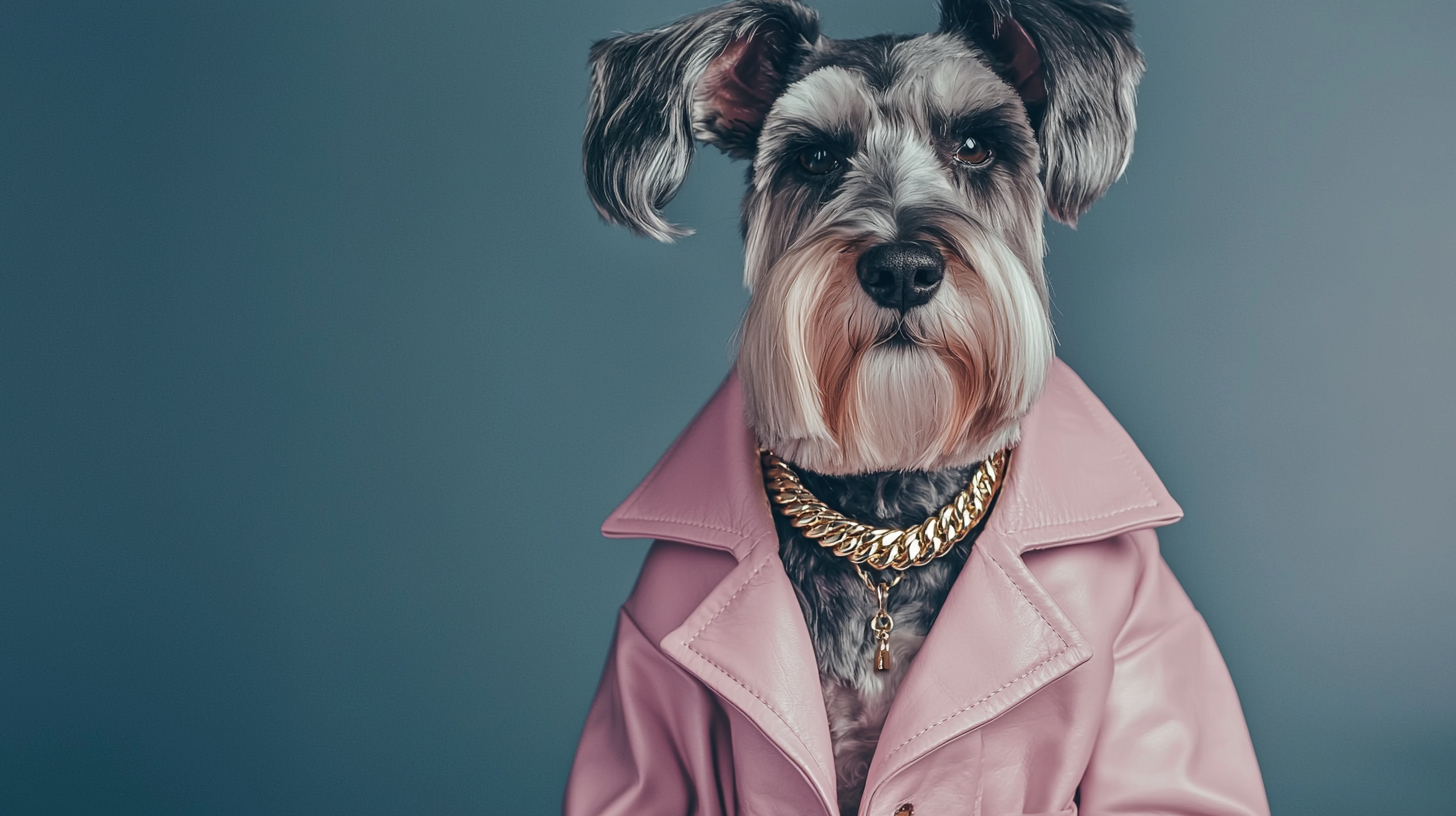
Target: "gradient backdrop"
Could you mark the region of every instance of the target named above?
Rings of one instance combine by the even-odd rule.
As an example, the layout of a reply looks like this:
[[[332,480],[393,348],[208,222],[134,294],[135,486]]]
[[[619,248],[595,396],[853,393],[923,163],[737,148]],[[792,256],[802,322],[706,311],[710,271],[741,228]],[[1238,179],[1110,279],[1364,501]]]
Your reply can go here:
[[[742,170],[715,153],[701,156],[672,213],[701,232],[666,248],[598,224],[581,187],[577,158],[591,40],[672,20],[702,1],[502,2],[8,2],[0,6],[0,814],[532,814],[554,812],[619,602],[629,589],[645,545],[599,539],[596,526],[645,472],[726,372],[742,295],[735,218]],[[1062,353],[1129,428],[1189,516],[1164,534],[1165,554],[1212,625],[1238,684],[1277,814],[1451,814],[1456,764],[1456,429],[1456,102],[1456,7],[1445,0],[1133,0],[1150,69],[1141,91],[1139,148],[1127,176],[1075,231],[1052,227],[1049,263]],[[932,1],[825,0],[818,5],[833,37],[933,28]]]

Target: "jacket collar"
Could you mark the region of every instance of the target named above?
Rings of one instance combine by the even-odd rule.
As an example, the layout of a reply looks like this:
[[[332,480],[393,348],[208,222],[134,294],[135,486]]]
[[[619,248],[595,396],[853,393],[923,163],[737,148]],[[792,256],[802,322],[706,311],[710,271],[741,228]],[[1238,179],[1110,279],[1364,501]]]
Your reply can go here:
[[[1058,359],[1051,370],[1044,393],[1022,424],[1022,435],[999,500],[926,641],[897,693],[867,780],[865,802],[880,783],[927,752],[992,719],[1092,656],[1089,644],[1036,581],[1020,556],[1026,551],[1105,539],[1131,530],[1167,525],[1183,514],[1127,434],[1071,369]],[[729,551],[740,563],[659,647],[743,712],[800,767],[833,813],[835,797],[832,751],[812,646],[792,587],[777,557],[777,537],[761,478],[755,440],[744,419],[737,374],[732,374],[639,486],[602,526],[609,537],[666,539]]]
[[[1016,552],[1107,538],[1133,529],[1171,524],[1183,514],[1125,431],[1070,368],[1056,359],[1042,397],[1022,422],[1022,440],[1015,450],[1009,477],[988,526],[1016,547]],[[636,489],[606,520],[601,532],[613,538],[661,538],[727,550],[741,561],[756,544],[776,536],[762,485],[755,440],[743,419],[741,387],[734,371]]]

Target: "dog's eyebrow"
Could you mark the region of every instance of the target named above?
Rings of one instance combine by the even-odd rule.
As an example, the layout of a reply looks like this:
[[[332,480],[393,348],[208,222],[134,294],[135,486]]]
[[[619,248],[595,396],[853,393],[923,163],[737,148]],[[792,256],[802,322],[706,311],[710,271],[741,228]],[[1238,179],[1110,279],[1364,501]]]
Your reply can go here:
[[[791,151],[798,147],[821,146],[832,149],[843,157],[849,156],[858,148],[859,140],[854,132],[846,127],[835,127],[823,128],[811,123],[789,122],[784,124],[775,136],[775,146],[781,151]]]
[[[868,124],[870,101],[863,79],[843,68],[830,66],[814,71],[791,85],[774,105],[769,118],[783,124],[795,123],[815,127],[828,132],[862,129]],[[775,125],[769,121],[764,129],[772,129]]]
[[[929,66],[925,71],[909,75],[906,81],[898,84],[892,92],[922,99],[933,115],[946,119],[1017,106],[1021,103],[1014,90],[986,66],[967,53],[961,58],[946,59]]]
[[[978,135],[998,141],[1005,141],[1013,137],[1016,131],[1016,121],[1024,115],[1022,109],[1010,102],[988,106],[974,106],[963,112],[954,115],[932,114],[931,125],[936,134],[943,137],[959,139],[969,135]]]

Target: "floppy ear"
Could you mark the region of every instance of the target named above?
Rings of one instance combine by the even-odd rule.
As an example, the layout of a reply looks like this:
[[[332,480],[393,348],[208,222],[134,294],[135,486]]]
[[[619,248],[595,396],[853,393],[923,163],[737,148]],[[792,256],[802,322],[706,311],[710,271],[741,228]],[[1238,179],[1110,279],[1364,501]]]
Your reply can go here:
[[[942,0],[941,31],[964,35],[991,57],[999,73],[1021,93],[1042,147],[1048,208],[1055,218],[1071,225],[1121,175],[1131,155],[1135,128],[1135,90],[1143,70],[1143,59],[1133,42],[1131,17],[1121,4],[1110,0]]]
[[[623,35],[595,43],[590,53],[591,82],[590,105],[583,146],[583,165],[590,197],[603,219],[664,242],[691,232],[666,222],[660,210],[680,188],[692,156],[694,136],[740,158],[753,155],[765,115],[785,86],[795,65],[818,36],[817,14],[792,0],[735,0],[649,32]]]

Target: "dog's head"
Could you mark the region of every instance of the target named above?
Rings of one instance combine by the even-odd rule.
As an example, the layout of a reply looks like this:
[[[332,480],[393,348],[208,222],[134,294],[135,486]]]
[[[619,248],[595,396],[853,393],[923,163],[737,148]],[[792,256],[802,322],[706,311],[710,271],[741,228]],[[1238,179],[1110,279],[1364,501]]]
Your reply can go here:
[[[603,40],[591,51],[592,93],[583,153],[589,193],[603,218],[665,242],[684,233],[660,213],[684,179],[696,138],[752,162],[742,212],[746,247],[745,282],[751,294],[738,356],[748,419],[764,446],[809,469],[834,474],[965,465],[1017,441],[1020,421],[1040,393],[1054,351],[1043,268],[1042,211],[1071,224],[1122,172],[1133,148],[1135,87],[1143,67],[1125,10],[1103,0],[945,0],[939,33],[837,41],[820,36],[815,13],[791,0],[734,0],[654,31]]]

